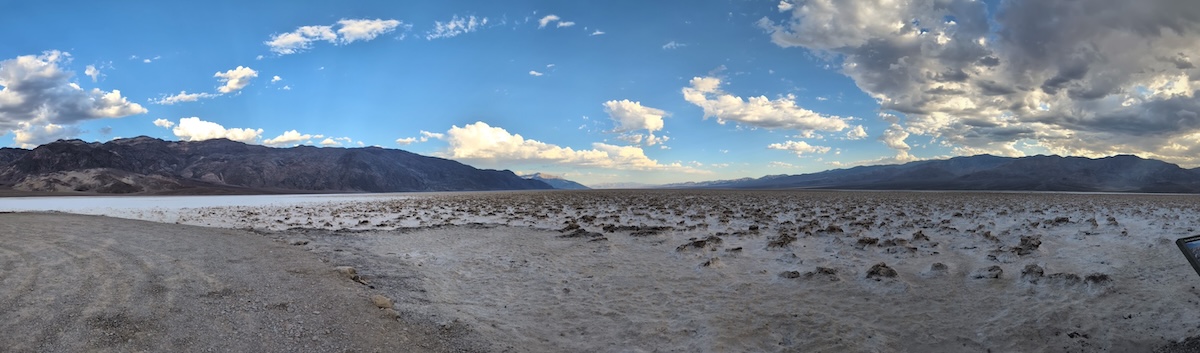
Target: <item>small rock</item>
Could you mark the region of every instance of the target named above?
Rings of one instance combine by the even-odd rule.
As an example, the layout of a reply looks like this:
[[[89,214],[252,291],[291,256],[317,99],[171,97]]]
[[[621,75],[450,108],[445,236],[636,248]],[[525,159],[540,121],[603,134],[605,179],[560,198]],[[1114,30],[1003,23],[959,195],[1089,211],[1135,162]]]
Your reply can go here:
[[[337,272],[347,277],[352,280],[361,284],[367,284],[367,282],[358,275],[356,269],[350,266],[338,266],[334,268]]]
[[[885,263],[881,262],[872,266],[868,271],[865,278],[874,279],[878,281],[883,279],[881,278],[893,278],[897,277],[898,273],[893,269],[887,266]]]
[[[1001,278],[1003,271],[1001,267],[996,265],[993,265],[982,270],[974,274],[972,277],[976,279],[997,279]]]
[[[348,277],[353,278],[358,276],[355,268],[350,266],[338,266],[334,268],[338,272]]]
[[[391,299],[381,295],[375,294],[370,297],[371,302],[377,307],[383,309],[391,309],[395,306]]]
[[[1107,284],[1113,281],[1110,276],[1106,274],[1098,273],[1094,273],[1084,277],[1085,282],[1092,284]]]
[[[1039,248],[1042,243],[1040,236],[1036,235],[1030,236],[1021,236],[1020,243],[1017,247],[1013,248],[1017,255],[1021,256],[1025,256],[1031,254]]]
[[[295,238],[287,240],[289,245],[298,246],[306,245],[310,243],[310,240],[306,239],[296,238]]]
[[[1044,270],[1041,266],[1034,264],[1029,264],[1023,269],[1021,273],[1021,277],[1027,281],[1032,283],[1036,283],[1040,279],[1044,277]]]
[[[1047,276],[1047,278],[1053,283],[1057,283],[1062,285],[1066,285],[1070,286],[1079,284],[1082,280],[1082,278],[1076,274],[1072,273],[1055,273]]]
[[[785,278],[793,279],[795,278],[799,278],[801,274],[797,271],[784,271],[779,274],[780,277]]]

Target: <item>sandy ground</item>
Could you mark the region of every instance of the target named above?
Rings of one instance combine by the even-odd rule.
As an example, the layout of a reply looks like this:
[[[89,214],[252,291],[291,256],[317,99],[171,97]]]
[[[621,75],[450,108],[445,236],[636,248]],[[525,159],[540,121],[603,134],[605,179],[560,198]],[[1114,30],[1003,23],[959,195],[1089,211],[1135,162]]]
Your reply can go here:
[[[635,191],[431,194],[307,199],[304,203],[243,205],[229,198],[220,206],[190,208],[114,205],[105,211],[114,216],[166,222],[243,229],[286,243],[332,265],[354,265],[375,290],[396,300],[396,310],[423,327],[436,327],[492,351],[713,352],[738,351],[797,352],[913,352],[946,351],[1036,352],[1108,352],[1195,351],[1200,333],[1200,280],[1171,241],[1200,230],[1200,197],[1176,195],[724,191]]]
[[[368,298],[376,292],[335,272],[333,267],[298,249],[246,232],[79,215],[26,213],[0,215],[0,351],[9,352],[281,352],[285,351],[340,352],[454,351],[477,350],[462,333],[442,329],[423,319],[399,318],[375,306]]]

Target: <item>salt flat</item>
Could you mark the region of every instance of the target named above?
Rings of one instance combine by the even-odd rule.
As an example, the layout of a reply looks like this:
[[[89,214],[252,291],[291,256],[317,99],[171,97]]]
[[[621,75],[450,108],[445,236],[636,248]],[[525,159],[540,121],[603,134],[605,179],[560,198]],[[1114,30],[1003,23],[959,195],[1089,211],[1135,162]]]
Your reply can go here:
[[[397,308],[480,334],[496,350],[535,351],[1063,351],[1147,351],[1200,333],[1200,280],[1171,242],[1176,238],[1195,234],[1200,216],[1200,198],[1181,195],[759,191],[635,191],[610,191],[308,196],[294,200],[250,203],[235,201],[185,208],[187,198],[175,198],[177,205],[148,207],[138,198],[122,198],[123,206],[101,211],[71,210],[162,222],[250,229],[298,245],[335,265],[353,265],[379,291],[397,300]],[[14,199],[5,199],[0,211],[17,209]],[[67,197],[44,202],[72,203]]]

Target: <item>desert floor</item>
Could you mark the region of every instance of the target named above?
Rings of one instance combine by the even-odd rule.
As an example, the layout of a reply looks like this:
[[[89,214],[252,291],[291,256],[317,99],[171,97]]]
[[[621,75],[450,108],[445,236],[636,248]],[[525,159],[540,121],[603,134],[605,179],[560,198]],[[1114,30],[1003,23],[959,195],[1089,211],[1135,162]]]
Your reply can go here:
[[[403,337],[431,350],[464,348],[493,351],[832,351],[879,352],[974,351],[1010,352],[1187,351],[1188,345],[1171,345],[1200,334],[1200,280],[1171,241],[1200,230],[1200,196],[1037,193],[743,191],[607,191],[298,196],[293,197],[115,198],[26,198],[27,202],[0,201],[0,211],[56,210],[154,221],[162,224],[40,214],[5,215],[2,223],[5,250],[3,297],[17,296],[19,283],[30,283],[42,299],[5,299],[34,308],[29,317],[48,318],[45,324],[31,325],[30,337],[62,331],[75,338],[53,344],[96,344],[95,317],[118,316],[158,333],[123,336],[127,345],[181,344],[166,332],[207,322],[225,323],[187,330],[195,337],[249,337],[265,330],[283,330],[298,319],[317,327],[371,327],[377,330],[330,330],[367,338],[280,337],[279,344],[383,344],[370,337]],[[219,289],[198,278],[213,278],[253,288],[274,279],[277,290],[257,289],[230,303],[232,319],[219,319],[221,310],[201,310],[190,321],[174,318],[170,308],[208,304],[204,296]],[[281,312],[270,309],[273,295],[330,296],[311,305],[339,306]],[[143,282],[162,282],[176,291],[171,300],[125,300],[150,286]],[[206,235],[194,240],[193,232],[262,243],[234,255]],[[365,299],[378,293],[394,300],[397,320]],[[331,270],[335,266],[354,266],[365,285],[351,281]],[[24,316],[16,309],[1,321],[6,337]],[[93,280],[84,268],[124,268]],[[285,261],[299,261],[316,267],[294,274]],[[94,251],[120,253],[93,260],[73,260]],[[168,267],[161,281],[139,272]],[[109,286],[118,294],[94,300],[83,293],[104,293]],[[122,232],[118,227],[162,229],[144,232]],[[51,272],[61,278],[36,287]],[[167,252],[174,249],[205,249],[183,254]],[[229,265],[234,258],[254,265]],[[25,266],[31,257],[45,265]],[[80,282],[100,289],[78,290]],[[321,316],[345,311],[346,317]]]
[[[465,333],[439,327],[425,319],[382,310],[368,300],[373,291],[334,271],[332,267],[307,253],[249,232],[80,215],[21,213],[0,215],[0,352],[169,352],[192,351],[231,352],[449,352],[483,350],[486,346],[471,343]]]

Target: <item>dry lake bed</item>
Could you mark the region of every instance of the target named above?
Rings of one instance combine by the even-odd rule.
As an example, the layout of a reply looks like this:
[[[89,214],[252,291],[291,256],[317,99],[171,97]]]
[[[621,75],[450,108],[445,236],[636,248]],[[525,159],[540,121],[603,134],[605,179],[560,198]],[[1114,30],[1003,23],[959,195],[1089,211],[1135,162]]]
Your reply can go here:
[[[185,339],[164,339],[186,321],[172,315],[172,308],[203,304],[203,295],[234,295],[241,287],[250,305],[228,309],[242,314],[197,313],[194,320],[224,320],[229,337],[253,337],[254,331],[313,326],[321,329],[294,329],[317,350],[379,348],[390,338],[423,350],[655,352],[797,351],[910,352],[945,351],[1045,352],[1152,351],[1200,334],[1200,279],[1174,245],[1173,239],[1200,233],[1200,196],[1034,193],[624,190],[343,195],[0,198],[0,212],[75,212],[156,223],[44,213],[6,214],[0,234],[1,299],[35,308],[0,316],[5,328],[32,317],[60,317],[77,346],[51,339],[55,325],[6,331],[1,340],[35,352],[42,343],[68,351],[87,343],[113,351],[189,346]],[[269,314],[281,303],[302,307],[337,304],[344,315],[323,320],[288,312]],[[232,267],[208,263],[229,260],[217,245],[253,249],[262,256],[243,256],[255,266]],[[86,270],[118,266],[125,274],[97,277]],[[378,295],[391,299],[392,311],[376,308],[368,298]],[[353,266],[359,281],[336,274],[337,266]],[[97,324],[122,336],[117,339],[96,338]],[[250,238],[264,244],[228,244],[227,237]],[[253,291],[256,278],[266,272],[270,285]],[[139,291],[157,289],[172,295],[141,297]],[[310,291],[283,298],[299,282]],[[120,230],[128,226],[159,229],[140,233]],[[10,288],[38,291],[37,301]],[[56,290],[78,307],[53,300]],[[81,279],[94,290],[71,289]],[[178,248],[196,249],[197,256],[184,256]],[[102,293],[103,300],[84,298],[91,292]],[[192,336],[216,335],[210,328]],[[273,345],[300,342],[281,338]],[[103,252],[126,255],[88,257]]]

